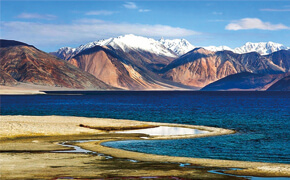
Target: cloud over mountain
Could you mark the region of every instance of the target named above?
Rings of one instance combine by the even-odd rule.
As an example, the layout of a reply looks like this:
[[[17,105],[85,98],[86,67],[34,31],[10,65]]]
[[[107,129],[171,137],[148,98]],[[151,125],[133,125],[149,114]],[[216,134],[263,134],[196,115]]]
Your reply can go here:
[[[290,27],[287,26],[283,24],[272,24],[269,22],[264,22],[261,20],[257,18],[242,18],[244,19],[236,20],[233,21],[224,28],[227,30],[245,30],[252,29],[269,30],[275,30],[290,29]]]
[[[97,19],[82,19],[69,24],[59,24],[45,23],[27,22],[15,21],[5,22],[1,22],[1,26],[2,30],[1,38],[11,39],[15,39],[19,40],[40,46],[47,46],[56,45],[61,46],[70,43],[76,43],[80,44],[87,41],[91,41],[93,39],[102,39],[114,36],[117,36],[125,34],[133,34],[150,37],[184,37],[194,35],[198,35],[199,33],[195,31],[188,29],[178,27],[174,27],[166,25],[157,24],[153,25],[145,24],[119,23],[115,23],[101,20]]]

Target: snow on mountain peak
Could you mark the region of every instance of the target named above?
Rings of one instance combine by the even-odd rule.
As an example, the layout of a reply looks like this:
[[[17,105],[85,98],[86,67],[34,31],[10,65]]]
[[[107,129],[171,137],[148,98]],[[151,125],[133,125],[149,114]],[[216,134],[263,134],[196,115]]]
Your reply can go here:
[[[206,46],[208,47],[204,47],[204,49],[208,49],[206,50],[217,52],[218,51],[222,51],[226,50],[233,51],[230,47],[226,46]]]
[[[61,48],[56,52],[63,52],[67,54],[72,53],[74,53],[76,50],[76,48],[67,47],[63,47]]]
[[[144,51],[148,51],[155,54],[170,57],[177,57],[177,56],[157,41],[151,38],[148,38],[131,34],[126,34],[128,35],[121,36],[114,38],[105,39],[92,42],[80,46],[75,50],[74,54],[78,54],[80,52],[89,48],[91,48],[98,45],[101,46],[109,46],[115,49],[120,49],[126,52],[130,51],[131,49]]]
[[[112,38],[114,39],[109,43],[105,45],[110,46],[114,48],[115,49],[121,49],[126,52],[130,51],[130,49],[145,51],[147,51],[158,55],[170,57],[177,57],[176,55],[157,41],[151,38],[141,37],[143,36],[138,36],[131,34],[127,34],[129,35],[120,36],[116,38]]]
[[[172,39],[174,40],[164,39],[162,38],[158,41],[162,44],[167,48],[174,52],[175,53],[179,56],[180,56],[194,49],[195,47],[186,40],[184,39]]]
[[[105,39],[92,42],[82,45],[76,48],[64,47],[59,49],[56,53],[61,54],[70,54],[70,58],[71,57],[86,49],[91,48],[98,45],[101,46],[106,46],[110,47],[114,49],[120,49],[128,53],[130,50],[145,51],[158,55],[176,58],[177,57],[182,55],[192,50],[199,46],[194,46],[185,39],[164,39],[163,37],[158,41],[154,39],[130,34],[125,35],[113,38]],[[277,51],[285,49],[285,50],[290,49],[282,44],[276,43],[270,41],[268,42],[262,42],[258,43],[246,42],[243,46],[232,49],[227,46],[212,46],[202,47],[205,49],[213,52],[227,50],[240,54],[251,52],[257,52],[262,55],[266,55]]]
[[[285,49],[290,49],[281,44],[277,43],[275,43],[270,41],[268,42],[262,42],[256,43],[248,42],[244,45],[240,47],[235,48],[233,51],[240,54],[251,52],[257,52],[262,55],[265,55],[270,54],[277,51]]]

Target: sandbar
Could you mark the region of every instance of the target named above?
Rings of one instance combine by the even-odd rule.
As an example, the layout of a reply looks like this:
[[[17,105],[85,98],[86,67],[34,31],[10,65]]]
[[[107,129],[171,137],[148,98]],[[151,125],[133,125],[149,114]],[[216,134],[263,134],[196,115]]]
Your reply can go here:
[[[229,171],[227,173],[251,176],[259,176],[290,177],[290,164],[268,163],[204,159],[154,155],[128,151],[106,147],[101,145],[102,142],[110,141],[136,139],[140,139],[146,135],[138,133],[129,134],[98,130],[98,127],[116,127],[116,129],[122,127],[127,128],[157,126],[188,128],[196,129],[202,131],[208,131],[206,133],[166,136],[147,136],[147,139],[170,139],[193,138],[231,134],[236,132],[233,130],[211,127],[175,124],[109,119],[61,116],[0,116],[0,153],[1,179],[51,179],[59,177],[88,178],[95,178],[139,176],[176,176],[189,179],[242,179],[240,178],[210,173],[208,171],[215,169],[239,168],[243,170]],[[58,144],[65,141],[84,140],[101,140],[97,141],[78,143],[74,144],[88,150],[112,156],[113,159],[104,159],[103,157],[90,154],[72,153],[57,153],[54,151],[64,151],[72,149]],[[187,168],[181,167],[176,163],[188,163],[194,166],[204,168]],[[139,161],[134,163],[127,159],[133,159]]]

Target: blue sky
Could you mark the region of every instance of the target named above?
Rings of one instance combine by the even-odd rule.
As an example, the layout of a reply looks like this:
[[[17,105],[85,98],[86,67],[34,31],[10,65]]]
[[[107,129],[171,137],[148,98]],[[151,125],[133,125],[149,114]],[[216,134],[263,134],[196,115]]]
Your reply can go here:
[[[61,47],[66,46],[75,47],[93,41],[126,34],[134,34],[159,39],[162,37],[170,39],[181,38],[185,38],[191,43],[196,46],[225,45],[233,48],[241,46],[247,42],[262,42],[271,41],[283,44],[290,47],[290,1],[192,1],[122,1],[79,1],[75,0],[51,1],[47,0],[39,1],[32,1],[24,0],[20,1],[8,0],[1,0],[1,31],[0,37],[6,39],[11,39],[21,41],[33,45],[47,52],[56,50]]]

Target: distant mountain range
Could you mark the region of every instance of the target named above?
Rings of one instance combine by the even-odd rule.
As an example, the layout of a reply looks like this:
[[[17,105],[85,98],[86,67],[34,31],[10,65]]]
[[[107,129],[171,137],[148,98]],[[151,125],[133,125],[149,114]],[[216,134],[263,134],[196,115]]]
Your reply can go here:
[[[259,74],[276,74],[289,72],[290,58],[290,50],[283,50],[275,52],[269,55],[261,55],[255,52],[248,53],[244,54],[237,54],[230,51],[221,51],[215,52],[211,51],[201,48],[197,48],[176,59],[166,66],[161,71],[163,78],[169,79],[175,82],[181,83],[185,85],[200,87],[204,87],[208,84],[230,75],[239,73],[244,72],[249,72]]]
[[[247,43],[243,46],[233,50],[225,46],[216,47],[212,46],[202,48],[191,45],[187,40],[183,39],[168,40],[164,39],[156,40],[139,36],[131,35],[120,36],[120,37],[97,41],[82,45],[76,48],[64,47],[55,52],[49,54],[39,50],[33,46],[21,42],[5,40],[0,41],[1,46],[0,61],[1,66],[0,71],[0,84],[13,86],[21,82],[49,86],[88,89],[111,89],[118,88],[132,90],[162,90],[191,89],[195,90],[203,88],[203,90],[265,90],[272,85],[276,84],[281,80],[280,84],[275,86],[276,90],[287,90],[285,83],[289,82],[288,79],[282,81],[281,79],[289,75],[290,69],[290,50],[282,45],[275,43]]]
[[[184,39],[178,39],[170,40],[164,39],[156,40],[130,34],[130,35],[121,36],[93,42],[74,48],[67,47],[59,49],[57,52],[51,53],[70,62],[83,70],[91,73],[96,77],[109,84],[116,87],[130,89],[162,89],[170,84],[171,88],[177,87],[181,87],[180,84],[194,88],[201,88],[213,82],[232,74],[247,72],[262,74],[275,74],[284,73],[289,71],[289,51],[283,51],[283,49],[289,49],[280,44],[271,42],[265,43],[247,43],[243,46],[233,50],[226,46],[222,46],[218,47],[212,46],[201,48],[197,48]],[[272,54],[270,52],[277,52]]]
[[[132,50],[136,50],[145,51],[161,56],[176,58],[177,56],[173,51],[166,47],[161,43],[151,38],[141,37],[143,36],[137,36],[130,34],[129,35],[119,36],[119,37],[100,40],[88,43],[84,45],[80,45],[80,46],[76,48],[66,47],[61,48],[57,51],[52,53],[55,55],[59,57],[65,57],[62,59],[68,59],[84,50],[97,46],[106,46],[116,50],[121,50],[125,52],[128,52]]]
[[[55,52],[51,52],[55,55],[63,59],[68,59],[82,51],[95,46],[109,46],[115,49],[120,49],[124,51],[127,51],[131,49],[139,50],[143,51],[147,51],[154,54],[159,55],[170,57],[174,57],[180,56],[192,50],[202,46],[196,46],[191,44],[185,39],[172,39],[174,40],[160,38],[160,40],[155,40],[151,38],[142,37],[130,34],[128,35],[120,36],[115,38],[111,38],[92,42],[82,45],[76,48],[66,47],[61,48]],[[264,42],[254,43],[248,42],[244,45],[233,49],[227,46],[211,46],[201,47],[213,52],[228,50],[236,53],[241,54],[252,52],[256,52],[262,55],[267,55],[280,50],[286,50],[290,49],[290,48],[278,43],[270,42]]]

